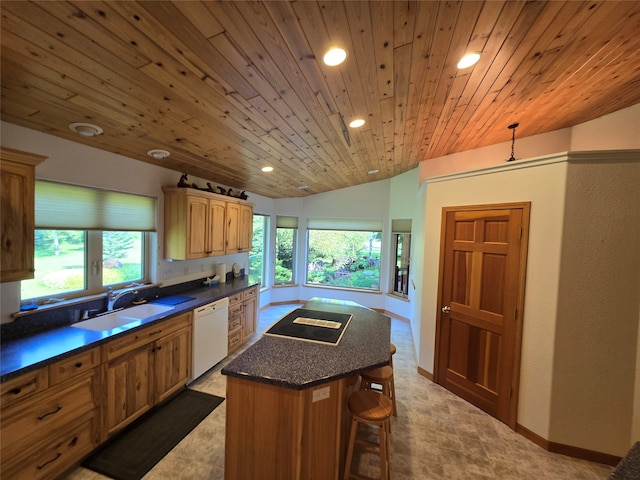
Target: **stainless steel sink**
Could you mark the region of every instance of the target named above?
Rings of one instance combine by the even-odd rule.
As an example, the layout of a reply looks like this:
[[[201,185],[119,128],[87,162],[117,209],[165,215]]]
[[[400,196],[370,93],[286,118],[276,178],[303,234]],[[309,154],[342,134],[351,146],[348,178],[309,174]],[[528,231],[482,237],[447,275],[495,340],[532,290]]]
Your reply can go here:
[[[71,325],[73,327],[87,330],[98,331],[105,331],[112,330],[117,328],[124,329],[132,328],[141,324],[142,320],[175,309],[171,306],[154,304],[144,304],[106,314],[90,319],[79,322]]]

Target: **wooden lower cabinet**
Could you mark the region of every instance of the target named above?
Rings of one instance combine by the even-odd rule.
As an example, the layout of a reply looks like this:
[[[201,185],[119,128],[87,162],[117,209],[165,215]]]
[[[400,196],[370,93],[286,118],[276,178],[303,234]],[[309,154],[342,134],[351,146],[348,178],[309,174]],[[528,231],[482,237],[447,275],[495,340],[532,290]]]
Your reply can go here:
[[[229,309],[228,320],[229,324],[228,337],[228,353],[231,354],[247,341],[256,332],[257,322],[257,307],[258,287],[254,286],[241,292],[239,292],[229,297]]]
[[[100,405],[101,373],[99,365],[99,349],[94,349],[27,374],[2,384],[1,439],[1,478],[39,480],[57,478],[75,465],[100,443]]]
[[[189,312],[157,325],[153,325],[103,345],[103,358],[109,359],[106,365],[104,405],[104,439],[110,437],[176,391],[184,387],[191,375],[191,331],[192,313]]]
[[[184,387],[191,377],[192,363],[192,311],[118,337],[96,348],[86,350],[2,383],[0,387],[0,475],[2,479],[48,480],[61,477],[103,442],[137,418]]]

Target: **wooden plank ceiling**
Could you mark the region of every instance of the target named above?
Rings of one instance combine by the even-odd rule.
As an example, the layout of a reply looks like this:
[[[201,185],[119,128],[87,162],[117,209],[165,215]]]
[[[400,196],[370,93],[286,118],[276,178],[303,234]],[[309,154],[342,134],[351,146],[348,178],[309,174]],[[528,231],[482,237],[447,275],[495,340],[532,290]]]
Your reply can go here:
[[[424,160],[512,139],[508,125],[518,121],[517,138],[569,127],[640,102],[640,1],[460,1],[325,1],[261,2],[159,1],[1,1],[1,111],[3,120],[177,171],[203,178],[213,183],[274,198],[303,196],[387,178],[410,170]],[[328,68],[321,60],[326,48],[340,44],[349,52],[345,64]],[[72,121],[98,124],[105,133],[88,139],[70,131]],[[483,54],[478,64],[462,71],[455,67],[459,59],[470,50]],[[170,151],[170,157],[158,161],[145,153],[152,148]],[[367,120],[359,130],[344,126],[356,116]],[[265,175],[260,168],[271,165],[275,170]]]

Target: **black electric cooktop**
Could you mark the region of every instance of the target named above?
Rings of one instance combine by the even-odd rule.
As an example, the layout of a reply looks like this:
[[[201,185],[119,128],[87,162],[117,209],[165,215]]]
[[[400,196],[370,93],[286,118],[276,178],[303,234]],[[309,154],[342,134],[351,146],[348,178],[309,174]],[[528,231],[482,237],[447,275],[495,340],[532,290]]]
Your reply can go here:
[[[322,311],[300,308],[291,312],[279,320],[266,331],[265,335],[277,336],[331,345],[338,345],[351,320],[352,315],[348,314]]]

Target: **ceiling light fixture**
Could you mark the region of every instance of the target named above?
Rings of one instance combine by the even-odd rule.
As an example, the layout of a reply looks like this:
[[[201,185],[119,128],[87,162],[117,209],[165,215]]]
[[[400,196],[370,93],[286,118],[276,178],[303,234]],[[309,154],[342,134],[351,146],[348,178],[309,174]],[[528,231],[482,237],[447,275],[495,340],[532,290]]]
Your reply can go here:
[[[380,171],[377,169],[373,169],[368,171],[368,174],[372,175],[377,173]]]
[[[349,126],[352,128],[358,128],[364,125],[365,124],[365,120],[360,118],[356,119],[355,119],[349,123]]]
[[[297,189],[302,190],[307,190],[309,187],[306,185],[301,185],[297,187],[299,188]]]
[[[343,49],[338,47],[333,47],[327,51],[323,57],[323,61],[326,65],[331,66],[336,66],[344,62],[347,56],[347,52]]]
[[[470,67],[474,65],[478,62],[480,58],[480,54],[478,53],[471,53],[467,54],[458,62],[457,67],[459,69],[464,69]]]
[[[273,171],[273,167],[269,166],[266,166],[262,168],[261,171],[266,173],[271,172]]]
[[[103,129],[99,126],[87,123],[77,122],[69,124],[69,128],[73,131],[85,137],[91,137],[99,135],[103,133]]]
[[[516,159],[514,155],[515,135],[515,130],[519,125],[519,123],[515,123],[508,126],[508,128],[512,130],[512,138],[511,157],[506,161],[508,162],[515,161]]]
[[[158,160],[162,160],[170,155],[170,152],[165,150],[157,149],[154,149],[147,151],[147,154],[152,157]]]

